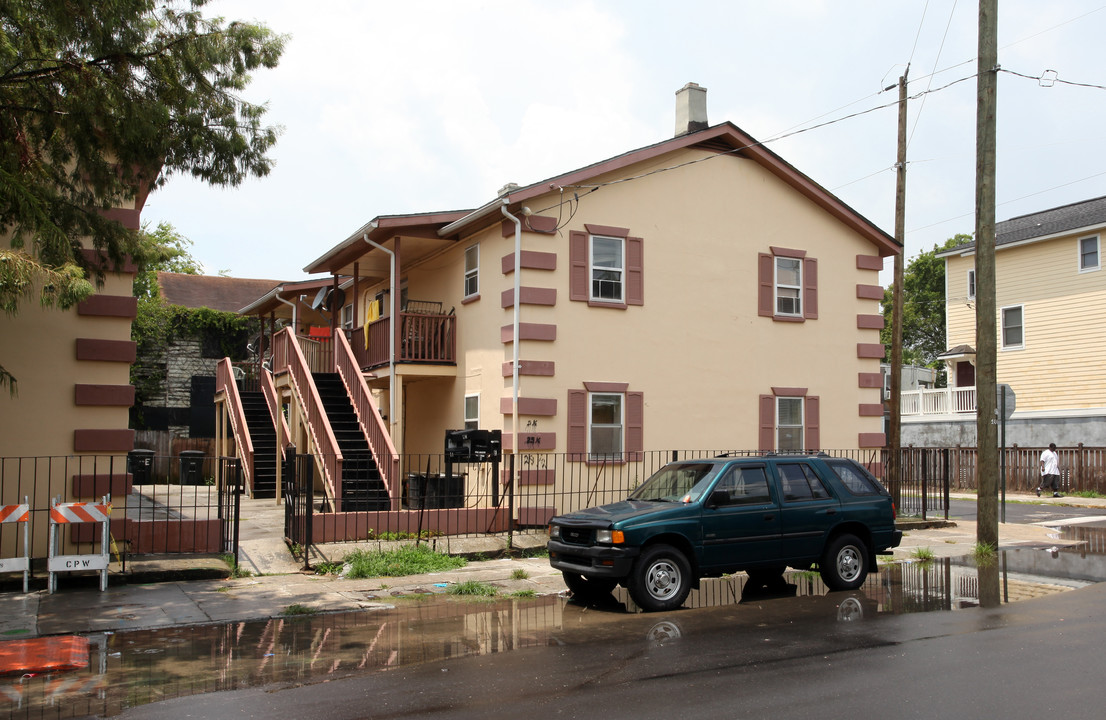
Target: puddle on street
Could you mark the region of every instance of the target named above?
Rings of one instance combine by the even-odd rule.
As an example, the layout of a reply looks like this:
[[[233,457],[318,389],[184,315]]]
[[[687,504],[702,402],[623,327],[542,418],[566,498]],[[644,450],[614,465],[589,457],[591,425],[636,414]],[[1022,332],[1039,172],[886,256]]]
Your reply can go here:
[[[620,587],[607,602],[586,606],[559,596],[491,601],[463,600],[450,595],[398,600],[393,609],[90,635],[89,667],[79,670],[32,676],[0,678],[0,692],[10,717],[55,718],[116,715],[132,707],[177,697],[272,684],[301,684],[468,656],[508,652],[529,647],[595,642],[601,638],[656,642],[679,641],[689,610],[640,616]],[[789,624],[865,622],[883,616],[923,612],[943,612],[1041,597],[1106,580],[1105,527],[1082,537],[1083,545],[1067,549],[1037,548],[1002,551],[990,565],[979,569],[970,557],[884,565],[859,591],[829,594],[816,573],[789,572],[776,587],[747,587],[745,575],[706,580],[687,600],[685,609],[748,604],[750,623],[763,623],[769,617]]]

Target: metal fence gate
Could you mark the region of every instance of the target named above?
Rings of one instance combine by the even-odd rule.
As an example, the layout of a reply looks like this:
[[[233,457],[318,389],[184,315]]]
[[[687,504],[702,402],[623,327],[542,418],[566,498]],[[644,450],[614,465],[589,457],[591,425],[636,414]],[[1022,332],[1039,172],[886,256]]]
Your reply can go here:
[[[239,537],[240,503],[242,488],[242,480],[241,465],[238,458],[219,458],[222,481],[219,485],[218,516],[222,526],[222,535],[223,552],[232,556],[236,566],[239,559]]]
[[[282,471],[285,512],[285,538],[295,556],[301,554],[306,569],[309,563],[309,548],[313,541],[312,518],[314,499],[313,493],[314,469],[314,457],[309,454],[302,455],[297,453],[295,446],[291,445],[286,449]]]

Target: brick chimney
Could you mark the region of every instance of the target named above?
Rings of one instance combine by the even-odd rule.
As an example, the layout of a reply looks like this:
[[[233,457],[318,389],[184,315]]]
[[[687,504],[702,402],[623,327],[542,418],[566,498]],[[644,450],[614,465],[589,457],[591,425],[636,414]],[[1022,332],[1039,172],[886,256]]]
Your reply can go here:
[[[706,96],[707,90],[692,81],[676,92],[675,136],[677,137],[708,128],[706,104]]]

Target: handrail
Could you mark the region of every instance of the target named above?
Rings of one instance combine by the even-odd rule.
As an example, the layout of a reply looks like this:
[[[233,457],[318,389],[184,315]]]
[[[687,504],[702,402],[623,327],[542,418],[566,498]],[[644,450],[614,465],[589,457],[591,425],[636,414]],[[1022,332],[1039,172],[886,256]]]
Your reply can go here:
[[[243,404],[233,374],[230,358],[224,358],[216,364],[216,393],[223,392],[227,395],[228,415],[234,438],[240,455],[244,460],[243,464],[246,476],[247,486],[251,488],[252,495],[254,468],[254,450],[252,440],[245,417]]]
[[[290,431],[275,389],[275,385],[271,373],[263,370],[262,377],[259,382],[273,421],[274,431],[276,430],[276,419],[279,418],[281,432],[281,436],[286,443],[291,442]],[[281,449],[277,447],[277,463],[281,462]]]
[[[901,412],[903,416],[956,414],[975,413],[976,409],[976,387],[972,386],[960,387],[906,391],[901,392]]]
[[[336,490],[340,485],[342,474],[343,458],[309,368],[291,328],[284,328],[273,337],[274,357],[274,373],[287,371],[298,399],[306,411],[308,427],[318,453],[323,461],[318,463],[321,467],[324,483],[330,494],[336,511],[341,511],[341,496]]]
[[[389,493],[392,510],[399,510],[401,498],[399,457],[386,426],[378,410],[356,360],[351,347],[343,332],[339,331],[335,333],[334,354],[336,368],[348,391],[355,411]]]

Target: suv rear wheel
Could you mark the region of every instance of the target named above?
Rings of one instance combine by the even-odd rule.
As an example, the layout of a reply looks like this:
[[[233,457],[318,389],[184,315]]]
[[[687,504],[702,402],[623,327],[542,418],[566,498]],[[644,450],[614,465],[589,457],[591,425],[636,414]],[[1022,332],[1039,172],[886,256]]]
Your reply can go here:
[[[681,606],[689,594],[692,580],[689,562],[680,551],[668,545],[660,544],[646,547],[634,564],[627,582],[627,587],[633,601],[645,611],[659,611],[675,609]]]
[[[868,571],[868,551],[863,542],[855,536],[848,534],[843,534],[834,538],[827,546],[819,566],[820,573],[827,586],[833,590],[852,590],[862,586]]]

